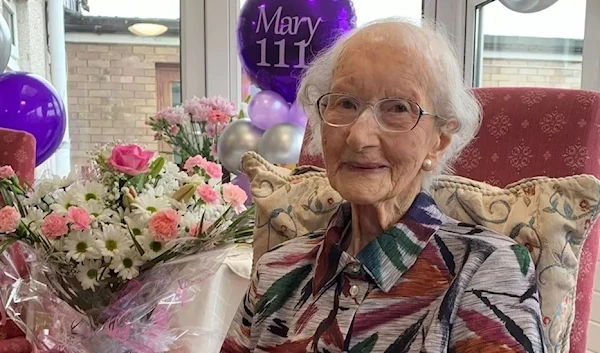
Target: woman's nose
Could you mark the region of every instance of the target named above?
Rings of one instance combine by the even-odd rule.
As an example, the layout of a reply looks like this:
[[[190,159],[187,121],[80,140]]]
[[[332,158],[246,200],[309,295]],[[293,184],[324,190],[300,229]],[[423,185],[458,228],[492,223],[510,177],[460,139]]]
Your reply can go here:
[[[369,147],[375,147],[379,145],[379,134],[381,131],[377,123],[372,109],[370,107],[363,111],[355,122],[349,128],[350,130],[346,139],[347,144],[355,153]]]

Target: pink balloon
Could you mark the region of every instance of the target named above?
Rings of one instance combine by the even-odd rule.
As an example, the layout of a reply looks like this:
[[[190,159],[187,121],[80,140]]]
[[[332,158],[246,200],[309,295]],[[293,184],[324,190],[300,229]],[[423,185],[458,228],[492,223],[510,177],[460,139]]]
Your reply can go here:
[[[303,128],[305,128],[308,121],[308,118],[303,108],[298,102],[299,101],[295,101],[292,105],[291,107],[288,115],[287,122],[289,122],[299,126]]]
[[[250,119],[255,126],[263,130],[268,130],[271,126],[279,124],[287,121],[289,110],[289,105],[283,97],[277,93],[272,91],[264,90],[254,96],[249,103],[248,112]]]

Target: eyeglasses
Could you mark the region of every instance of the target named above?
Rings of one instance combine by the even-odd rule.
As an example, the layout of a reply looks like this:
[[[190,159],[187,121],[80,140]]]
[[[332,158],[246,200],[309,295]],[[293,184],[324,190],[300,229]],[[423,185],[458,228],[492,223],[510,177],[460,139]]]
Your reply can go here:
[[[394,132],[406,132],[415,128],[423,115],[435,116],[421,108],[418,104],[408,99],[398,98],[390,98],[381,100],[374,104],[366,102],[349,94],[341,93],[328,93],[319,98],[317,102],[317,106],[320,117],[325,123],[333,127],[344,127],[349,126],[356,122],[358,119],[368,107],[372,108],[378,125],[384,130]]]

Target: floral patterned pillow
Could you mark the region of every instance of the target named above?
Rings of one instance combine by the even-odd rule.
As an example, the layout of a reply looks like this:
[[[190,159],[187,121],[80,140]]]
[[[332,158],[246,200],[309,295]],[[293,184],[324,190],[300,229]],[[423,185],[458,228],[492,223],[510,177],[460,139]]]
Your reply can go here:
[[[247,152],[242,158],[242,167],[251,182],[251,190],[256,212],[253,247],[254,257],[254,263],[267,251],[287,240],[303,235],[309,234],[318,229],[326,226],[329,219],[342,200],[340,195],[330,187],[328,180],[323,169],[312,167],[301,167],[291,170],[274,166],[254,152]]]
[[[592,176],[582,175],[565,178],[535,178],[523,180],[510,185],[503,189],[461,177],[443,176],[433,182],[431,193],[441,211],[449,216],[462,222],[479,224],[511,237],[517,242],[527,247],[536,266],[545,340],[550,352],[569,352],[569,336],[574,317],[575,296],[580,253],[585,240],[598,215],[600,198],[600,182]],[[254,263],[265,252],[284,241],[325,227],[332,213],[342,200],[339,194],[331,188],[323,169],[312,167],[301,167],[291,171],[271,165],[253,151],[243,156],[243,167],[250,180],[257,214],[254,238]]]
[[[592,176],[582,175],[564,178],[538,178],[526,179],[510,185],[503,189],[461,177],[447,176],[438,178],[432,185],[431,193],[441,211],[459,221],[478,224],[506,235],[528,248],[536,267],[545,342],[549,352],[568,352],[570,331],[574,319],[576,287],[580,253],[592,225],[597,220],[600,197],[600,182]]]

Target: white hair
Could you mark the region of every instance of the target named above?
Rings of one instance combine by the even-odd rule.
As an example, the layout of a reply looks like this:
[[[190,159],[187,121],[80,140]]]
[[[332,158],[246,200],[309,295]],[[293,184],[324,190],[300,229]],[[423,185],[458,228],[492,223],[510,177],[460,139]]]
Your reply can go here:
[[[373,25],[391,23],[395,24],[393,36],[399,37],[405,48],[420,53],[428,78],[427,87],[429,87],[428,95],[433,105],[433,112],[442,119],[437,119],[440,129],[448,120],[455,120],[459,125],[451,131],[452,135],[451,143],[435,170],[424,175],[423,186],[428,187],[432,179],[439,174],[452,172],[452,164],[458,157],[463,148],[473,139],[480,125],[480,105],[471,91],[465,84],[457,55],[442,29],[423,20],[420,26],[407,19],[397,18],[390,18],[372,22],[347,34],[318,56],[304,72],[299,91],[299,100],[308,115],[311,135],[306,151],[313,155],[322,155],[321,122],[316,104],[319,97],[330,92],[333,78],[333,71],[348,40],[358,32]]]

